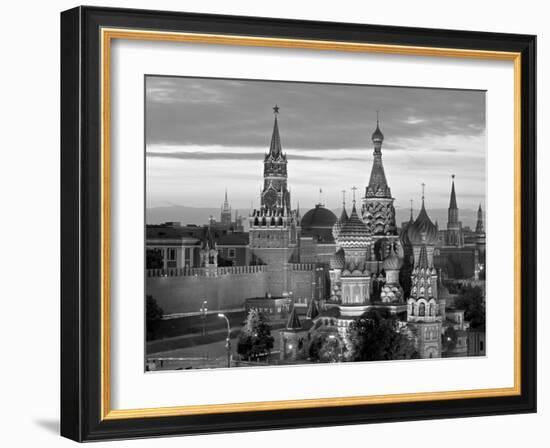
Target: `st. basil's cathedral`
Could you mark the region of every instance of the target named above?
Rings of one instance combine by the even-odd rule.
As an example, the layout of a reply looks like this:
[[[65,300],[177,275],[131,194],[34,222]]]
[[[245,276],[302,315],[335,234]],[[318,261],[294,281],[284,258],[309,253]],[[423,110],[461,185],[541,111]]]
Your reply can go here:
[[[354,186],[351,208],[348,213],[344,196],[341,215],[337,217],[321,203],[301,217],[299,208],[292,210],[287,175],[287,156],[283,153],[277,117],[280,109],[276,106],[273,132],[269,151],[264,158],[264,182],[260,200],[261,206],[250,214],[250,248],[256,255],[272,268],[273,282],[284,287],[278,292],[286,296],[294,287],[285,280],[285,264],[306,258],[325,268],[328,274],[328,286],[325,299],[309,301],[306,316],[299,317],[297,307],[293,306],[285,329],[281,333],[282,358],[296,359],[307,354],[306,340],[312,340],[312,333],[333,334],[345,343],[351,322],[373,309],[383,310],[396,315],[401,320],[400,330],[414,339],[419,358],[436,358],[442,356],[442,339],[445,324],[455,326],[460,332],[468,329],[468,323],[464,321],[462,312],[452,309],[447,313],[445,288],[441,284],[440,274],[434,263],[434,252],[439,240],[439,228],[431,220],[426,209],[423,183],[421,208],[415,220],[412,209],[410,219],[398,232],[395,217],[394,201],[386,176],[382,159],[383,134],[378,121],[371,138],[374,148],[370,178],[359,204]],[[478,213],[478,231],[483,232],[482,216]],[[456,209],[454,177],[451,197]],[[310,240],[314,240],[312,255]],[[327,258],[327,249],[333,252]],[[450,213],[454,217],[454,208]]]

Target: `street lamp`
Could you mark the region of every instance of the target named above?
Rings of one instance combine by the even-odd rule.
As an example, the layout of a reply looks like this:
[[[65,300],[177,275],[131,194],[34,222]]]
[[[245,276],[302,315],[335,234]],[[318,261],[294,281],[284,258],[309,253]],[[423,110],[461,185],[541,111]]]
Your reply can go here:
[[[207,308],[207,302],[205,299],[202,303],[202,306],[200,310],[202,319],[202,336],[205,336],[206,332],[205,327],[205,322],[208,309]]]
[[[226,320],[227,326],[227,336],[226,340],[227,358],[227,367],[230,368],[231,366],[231,346],[230,339],[231,331],[230,324],[229,320],[225,314],[219,312],[218,316],[219,318],[223,318]]]

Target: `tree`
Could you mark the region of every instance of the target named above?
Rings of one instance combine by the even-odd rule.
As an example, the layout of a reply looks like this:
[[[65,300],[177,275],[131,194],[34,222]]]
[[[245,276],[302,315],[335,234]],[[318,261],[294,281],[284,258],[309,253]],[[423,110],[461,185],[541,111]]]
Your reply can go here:
[[[367,314],[356,320],[350,326],[350,338],[352,349],[352,360],[357,361],[392,360],[417,358],[418,356],[414,343],[407,335],[399,331],[398,319],[394,316],[387,313],[382,313],[376,310],[371,310]]]
[[[332,335],[322,334],[317,334],[310,343],[309,352],[309,356],[312,361],[323,362],[341,362],[345,360],[345,356],[346,348],[340,339]]]
[[[451,326],[446,329],[446,330],[443,336],[443,341],[442,348],[444,352],[454,349],[456,345],[457,341],[457,334],[455,328]]]
[[[158,304],[156,300],[151,295],[147,295],[146,300],[146,322],[147,338],[148,340],[153,339],[156,337],[160,322],[164,313],[162,308]]]
[[[460,309],[465,311],[464,316],[465,320],[470,322],[471,329],[483,329],[485,326],[485,318],[486,320],[484,298],[482,289],[478,286],[474,286],[464,285],[461,292],[461,296],[456,299],[454,304],[456,308]]]
[[[270,327],[264,314],[255,309],[250,309],[244,326],[239,335],[237,346],[237,351],[243,360],[251,360],[270,352],[273,347],[274,339],[271,335]]]

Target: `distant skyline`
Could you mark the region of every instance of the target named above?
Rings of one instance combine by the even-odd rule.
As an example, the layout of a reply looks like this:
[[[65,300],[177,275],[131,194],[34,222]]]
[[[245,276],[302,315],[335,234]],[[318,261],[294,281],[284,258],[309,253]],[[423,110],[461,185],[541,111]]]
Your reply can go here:
[[[146,81],[146,119],[147,207],[178,205],[193,207],[220,207],[226,187],[232,207],[243,211],[258,206],[263,174],[263,157],[269,147],[273,125],[273,105],[280,106],[278,118],[283,150],[288,155],[288,180],[294,209],[298,201],[303,212],[321,200],[329,208],[340,208],[342,200],[341,190],[347,190],[347,204],[351,205],[351,186],[357,186],[357,200],[363,195],[370,176],[373,149],[371,135],[376,126],[376,111],[380,110],[380,127],[385,137],[382,149],[385,172],[397,209],[408,209],[412,198],[414,209],[420,208],[421,182],[426,183],[426,206],[431,209],[448,207],[452,173],[456,175],[455,181],[459,208],[476,209],[480,202],[485,209],[486,162],[485,92],[460,90],[236,80],[147,76]]]

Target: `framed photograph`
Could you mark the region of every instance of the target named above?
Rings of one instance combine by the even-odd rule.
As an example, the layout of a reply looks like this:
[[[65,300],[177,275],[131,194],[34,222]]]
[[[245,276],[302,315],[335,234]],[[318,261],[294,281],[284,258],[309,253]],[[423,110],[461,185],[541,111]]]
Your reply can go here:
[[[62,324],[61,434],[80,441],[536,412],[536,269],[535,36],[87,7],[80,7],[61,13]]]

